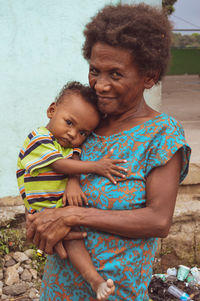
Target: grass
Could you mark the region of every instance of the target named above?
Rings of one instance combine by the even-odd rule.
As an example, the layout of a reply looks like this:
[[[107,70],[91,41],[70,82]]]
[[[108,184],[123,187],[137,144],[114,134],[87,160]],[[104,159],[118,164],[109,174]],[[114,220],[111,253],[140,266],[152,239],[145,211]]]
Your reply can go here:
[[[200,66],[199,62],[200,54],[200,49],[188,49],[172,48],[171,51],[171,61],[169,70],[168,74],[170,75],[187,74],[200,74]]]

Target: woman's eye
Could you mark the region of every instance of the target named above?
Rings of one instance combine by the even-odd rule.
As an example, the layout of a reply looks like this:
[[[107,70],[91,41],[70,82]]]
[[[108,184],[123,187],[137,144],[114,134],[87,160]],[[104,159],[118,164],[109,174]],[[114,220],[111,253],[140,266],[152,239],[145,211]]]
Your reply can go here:
[[[99,74],[98,73],[98,70],[93,67],[90,67],[90,71],[89,69],[90,74],[95,75]]]
[[[112,72],[111,74],[112,78],[117,79],[119,79],[121,75],[120,73],[116,72]]]
[[[67,125],[71,126],[72,124],[73,123],[69,120],[66,120]]]

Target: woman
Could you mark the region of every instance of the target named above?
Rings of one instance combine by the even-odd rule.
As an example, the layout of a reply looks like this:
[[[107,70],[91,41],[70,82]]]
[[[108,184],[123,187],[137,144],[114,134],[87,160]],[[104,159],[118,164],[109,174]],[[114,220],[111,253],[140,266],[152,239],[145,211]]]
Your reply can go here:
[[[61,242],[63,238],[72,239],[76,236],[80,238],[80,233],[69,233],[69,227],[80,226],[87,232],[86,245],[97,269],[105,279],[112,278],[116,288],[114,294],[108,300],[149,300],[147,289],[151,278],[153,261],[157,245],[157,237],[166,237],[168,233],[172,219],[179,182],[183,180],[187,173],[190,150],[185,141],[182,128],[173,118],[155,111],[146,104],[143,95],[144,90],[153,87],[164,75],[168,63],[170,48],[170,32],[171,28],[166,16],[161,11],[146,5],[142,4],[131,6],[127,5],[107,6],[98,13],[86,27],[84,32],[86,40],[83,49],[84,56],[89,62],[89,85],[94,88],[98,97],[98,106],[104,117],[95,132],[88,138],[83,148],[83,160],[94,160],[103,156],[113,149],[113,158],[123,158],[128,161],[123,165],[129,170],[126,179],[114,185],[103,177],[91,175],[81,177],[82,188],[87,197],[89,205],[87,208],[69,206],[61,209],[55,209],[30,216],[27,235],[37,246],[48,254],[52,254],[54,247],[60,256],[56,254],[49,256],[45,271],[41,293],[41,300],[96,300],[90,288],[67,260],[63,259],[66,255]],[[70,179],[75,183],[76,179]]]

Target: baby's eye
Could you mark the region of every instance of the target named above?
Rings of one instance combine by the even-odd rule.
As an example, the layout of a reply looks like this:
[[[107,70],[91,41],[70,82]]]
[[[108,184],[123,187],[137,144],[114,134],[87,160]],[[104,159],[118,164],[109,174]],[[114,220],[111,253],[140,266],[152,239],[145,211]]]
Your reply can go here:
[[[88,136],[86,135],[88,134],[84,131],[80,131],[80,135],[84,137]]]
[[[67,125],[72,126],[72,121],[70,120],[66,120]]]

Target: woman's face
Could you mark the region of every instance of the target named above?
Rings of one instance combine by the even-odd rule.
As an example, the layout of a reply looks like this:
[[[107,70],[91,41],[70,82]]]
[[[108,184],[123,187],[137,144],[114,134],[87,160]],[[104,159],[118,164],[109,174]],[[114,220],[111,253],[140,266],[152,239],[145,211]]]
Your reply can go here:
[[[140,75],[136,66],[133,62],[133,57],[129,50],[113,47],[107,44],[98,42],[93,46],[90,59],[89,82],[91,87],[95,89],[98,97],[98,106],[101,112],[111,115],[118,115],[132,110],[135,111],[143,99],[143,92],[145,88],[150,88],[149,83],[150,79],[146,76]],[[151,87],[154,83],[153,81]]]

